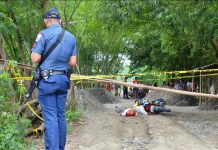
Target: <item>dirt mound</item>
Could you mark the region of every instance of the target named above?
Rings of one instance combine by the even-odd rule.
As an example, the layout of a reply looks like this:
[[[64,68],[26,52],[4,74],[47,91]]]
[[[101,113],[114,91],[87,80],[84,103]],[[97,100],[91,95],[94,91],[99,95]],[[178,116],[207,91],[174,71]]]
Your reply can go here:
[[[198,107],[200,110],[217,110],[218,108],[218,101],[215,99],[211,99],[213,98],[210,99],[202,104],[202,105]]]
[[[176,106],[196,106],[198,103],[198,99],[197,101],[196,97],[189,96],[178,94],[166,92],[159,91],[153,90],[147,95],[147,99],[148,98],[151,100],[158,98],[163,98],[167,103],[167,105]]]
[[[117,98],[111,93],[110,92],[106,92],[105,89],[101,88],[91,88],[93,89],[88,89],[87,92],[94,96],[98,101],[104,104],[107,103],[114,103],[119,102]]]
[[[115,103],[120,102],[112,93],[108,92],[107,92],[102,88],[95,88],[91,89],[86,89],[84,90],[80,89],[76,89],[75,92],[75,98],[79,109],[86,111],[102,111],[106,108],[103,108],[103,104],[110,103]]]

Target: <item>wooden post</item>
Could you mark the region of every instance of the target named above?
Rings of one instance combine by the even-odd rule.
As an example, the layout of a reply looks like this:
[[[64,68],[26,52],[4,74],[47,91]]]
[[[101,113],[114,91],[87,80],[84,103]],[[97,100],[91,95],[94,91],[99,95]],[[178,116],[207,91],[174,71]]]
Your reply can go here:
[[[201,69],[200,71],[200,85],[199,86],[200,90],[199,88],[200,91],[198,92],[202,93],[202,82]],[[202,101],[202,97],[200,96],[199,102],[199,106],[201,106]]]

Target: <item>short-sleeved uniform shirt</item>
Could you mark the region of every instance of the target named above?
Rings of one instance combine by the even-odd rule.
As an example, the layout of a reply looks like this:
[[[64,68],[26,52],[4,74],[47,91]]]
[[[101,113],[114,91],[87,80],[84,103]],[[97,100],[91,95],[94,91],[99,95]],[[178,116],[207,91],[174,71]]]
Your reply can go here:
[[[77,55],[76,44],[76,40],[74,36],[70,33],[67,31],[65,31],[65,34],[63,38],[56,48],[52,51],[46,59],[40,66],[41,70],[60,70],[62,71],[67,70],[68,64],[69,61],[71,56],[75,56]],[[43,58],[43,56],[48,49],[56,42],[57,38],[61,33],[62,31],[62,27],[58,24],[54,24],[48,28],[39,32],[35,42],[31,50],[31,51],[40,54]]]

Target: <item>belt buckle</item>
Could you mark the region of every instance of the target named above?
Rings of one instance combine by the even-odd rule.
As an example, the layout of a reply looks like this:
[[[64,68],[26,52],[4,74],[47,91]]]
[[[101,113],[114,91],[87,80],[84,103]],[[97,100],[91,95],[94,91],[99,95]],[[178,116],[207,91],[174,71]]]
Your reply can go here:
[[[46,80],[48,79],[49,75],[49,71],[48,70],[44,70],[41,72],[41,76]]]

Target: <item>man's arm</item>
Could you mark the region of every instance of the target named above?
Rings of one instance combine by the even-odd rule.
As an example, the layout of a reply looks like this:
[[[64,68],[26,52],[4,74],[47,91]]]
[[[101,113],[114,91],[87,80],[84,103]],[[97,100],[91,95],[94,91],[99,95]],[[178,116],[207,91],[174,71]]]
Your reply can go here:
[[[33,52],[31,54],[31,59],[33,63],[39,63],[41,60],[41,55],[37,53]]]
[[[72,67],[76,65],[77,61],[77,57],[75,56],[71,56],[69,61],[68,64]]]

